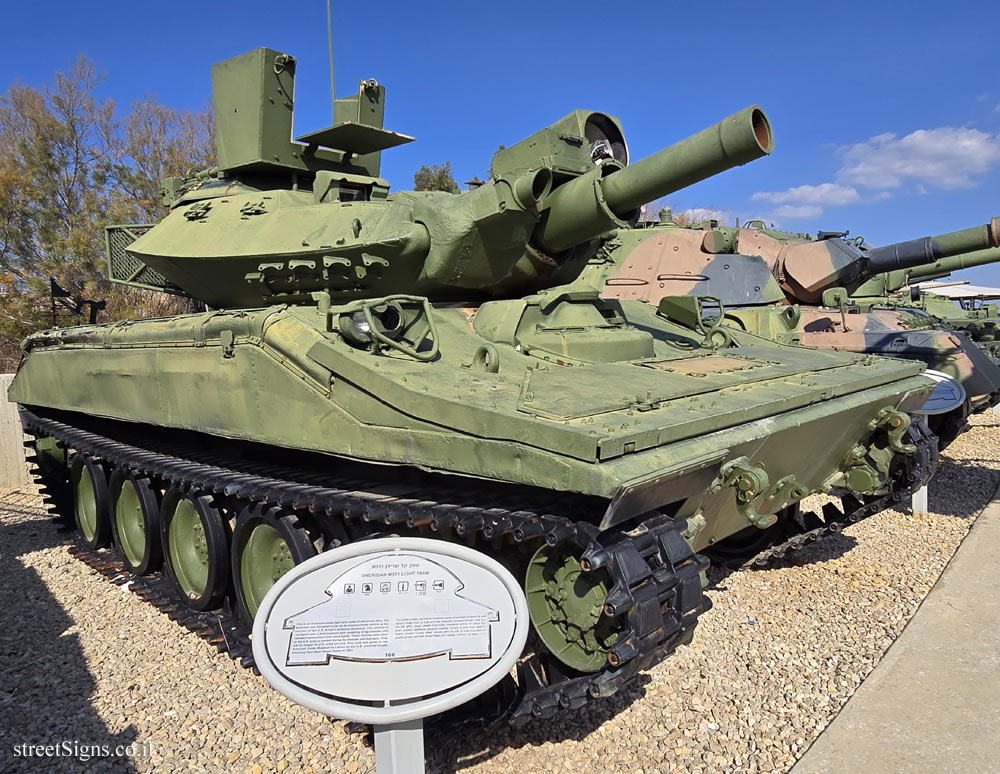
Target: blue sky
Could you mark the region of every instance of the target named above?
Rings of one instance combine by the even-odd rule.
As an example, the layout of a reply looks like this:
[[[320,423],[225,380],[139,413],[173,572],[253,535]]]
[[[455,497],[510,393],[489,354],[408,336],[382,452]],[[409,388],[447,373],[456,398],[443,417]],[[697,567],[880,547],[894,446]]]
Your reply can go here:
[[[634,160],[677,141],[753,102],[764,106],[776,136],[773,155],[669,196],[674,209],[711,207],[741,218],[763,217],[791,230],[849,230],[879,244],[972,226],[1000,213],[1000,2],[894,3],[715,2],[707,4],[576,2],[333,2],[337,94],[354,93],[359,78],[374,77],[388,87],[386,128],[416,136],[418,142],[383,153],[383,174],[396,189],[409,188],[417,166],[451,161],[457,180],[484,175],[497,145],[513,143],[578,107],[609,112],[621,118]],[[108,73],[102,92],[123,104],[151,92],[170,106],[198,108],[210,98],[210,64],[262,44],[297,56],[296,132],[308,132],[330,123],[325,3],[321,0],[285,4],[204,0],[200,3],[51,2],[7,4],[4,14],[0,86],[19,80],[40,85],[83,52]],[[999,267],[980,267],[958,277],[1000,286]]]

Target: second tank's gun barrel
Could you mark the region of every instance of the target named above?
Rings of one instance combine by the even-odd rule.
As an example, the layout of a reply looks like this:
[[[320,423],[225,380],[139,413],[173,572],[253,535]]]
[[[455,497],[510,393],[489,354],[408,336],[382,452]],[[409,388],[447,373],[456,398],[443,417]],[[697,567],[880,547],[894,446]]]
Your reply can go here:
[[[875,275],[856,288],[851,294],[860,297],[880,296],[897,291],[917,280],[932,280],[947,276],[954,271],[992,263],[1000,262],[1000,248],[988,248],[971,252],[961,253],[937,260],[931,263],[906,269],[899,269]]]
[[[930,266],[945,259],[980,250],[1000,247],[1000,217],[994,217],[990,223],[940,235],[896,243],[870,250],[868,254],[868,274],[874,274],[926,266],[929,273],[940,273],[941,269],[931,270]]]
[[[542,204],[542,218],[534,236],[535,242],[546,252],[559,253],[624,224],[641,205],[729,169],[769,154],[773,147],[773,136],[767,116],[759,106],[753,105],[693,135],[627,167],[608,158],[591,172],[573,179],[555,188]]]
[[[1000,262],[1000,247],[991,248],[962,253],[937,260],[933,263],[915,267],[898,272],[909,280],[921,278],[946,275],[952,272],[987,264]],[[897,272],[890,272],[894,278]]]

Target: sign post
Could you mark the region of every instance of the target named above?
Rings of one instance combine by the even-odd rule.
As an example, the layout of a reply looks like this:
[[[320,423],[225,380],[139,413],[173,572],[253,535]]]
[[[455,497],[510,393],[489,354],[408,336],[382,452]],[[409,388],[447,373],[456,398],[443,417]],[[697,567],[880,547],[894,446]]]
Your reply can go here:
[[[923,374],[936,382],[935,388],[925,402],[923,406],[914,413],[926,416],[936,414],[946,413],[954,410],[964,403],[967,396],[964,386],[953,377],[939,371],[928,369]],[[928,499],[928,485],[924,484],[921,488],[914,492],[911,497],[911,510],[914,515],[925,515],[929,512]]]
[[[416,774],[424,770],[422,718],[462,705],[509,675],[526,642],[529,616],[522,588],[509,572],[495,560],[467,546],[436,540],[394,537],[354,543],[322,553],[291,569],[267,592],[255,617],[252,642],[256,664],[267,683],[292,700],[326,715],[374,725],[377,774]]]
[[[374,736],[376,760],[376,774],[424,774],[424,754],[423,723],[422,719],[374,727]]]

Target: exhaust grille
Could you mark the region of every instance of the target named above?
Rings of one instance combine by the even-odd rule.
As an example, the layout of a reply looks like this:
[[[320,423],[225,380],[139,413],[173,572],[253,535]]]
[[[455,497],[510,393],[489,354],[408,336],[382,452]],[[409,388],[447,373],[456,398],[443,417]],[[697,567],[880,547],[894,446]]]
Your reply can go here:
[[[129,286],[187,296],[188,294],[142,261],[127,252],[129,246],[154,226],[147,224],[131,224],[106,227],[106,251],[108,262],[108,276],[112,282]]]

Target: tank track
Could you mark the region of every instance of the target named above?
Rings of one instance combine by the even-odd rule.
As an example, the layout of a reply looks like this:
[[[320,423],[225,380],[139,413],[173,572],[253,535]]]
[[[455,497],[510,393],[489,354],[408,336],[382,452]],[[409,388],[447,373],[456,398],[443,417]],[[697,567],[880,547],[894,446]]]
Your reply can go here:
[[[57,421],[22,410],[22,423],[27,434],[56,438],[66,448],[174,485],[233,498],[245,502],[259,502],[341,518],[374,536],[404,528],[456,535],[487,550],[542,538],[552,547],[570,543],[579,551],[588,571],[604,569],[612,579],[606,604],[610,614],[623,617],[625,626],[609,655],[609,663],[600,672],[581,674],[564,669],[553,659],[542,659],[537,655],[521,660],[516,683],[508,676],[487,699],[476,703],[482,714],[473,718],[469,704],[463,717],[450,719],[451,723],[498,722],[504,718],[516,726],[533,718],[547,718],[615,694],[639,674],[691,640],[698,615],[711,607],[702,591],[701,574],[709,565],[707,557],[694,553],[681,535],[686,522],[658,515],[628,532],[601,534],[593,524],[550,513],[550,503],[518,503],[518,509],[466,505],[470,491],[437,492],[445,496],[427,500],[423,492],[386,492],[386,486],[356,481],[342,482],[272,465],[236,463],[232,460],[177,453],[187,451],[164,445],[134,446]],[[124,573],[111,550],[95,550],[76,544],[70,552],[106,577],[128,588],[179,623],[247,667],[253,666],[248,626],[227,609],[206,613],[193,612],[175,593],[171,582],[161,572],[140,578]],[[51,475],[39,472],[47,502],[67,514],[67,498]]]
[[[788,554],[829,535],[839,533],[846,527],[874,514],[898,504],[927,483],[936,469],[939,461],[938,439],[928,428],[924,422],[915,420],[908,431],[907,442],[914,444],[917,448],[906,471],[901,474],[894,487],[886,494],[861,500],[850,494],[841,497],[841,509],[833,503],[827,503],[822,508],[822,521],[815,513],[798,511],[781,525],[787,537],[746,559],[726,561],[727,566],[741,568],[763,568],[784,559]]]

